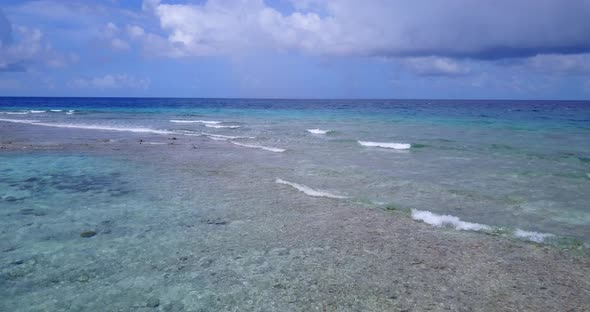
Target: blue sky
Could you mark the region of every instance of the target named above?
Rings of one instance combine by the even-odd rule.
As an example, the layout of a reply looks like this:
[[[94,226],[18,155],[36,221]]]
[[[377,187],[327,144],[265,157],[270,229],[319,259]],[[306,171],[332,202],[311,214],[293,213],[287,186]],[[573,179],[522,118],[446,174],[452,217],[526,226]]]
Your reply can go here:
[[[434,1],[368,0],[219,0],[183,1],[179,0],[25,1],[3,0],[0,6],[0,95],[47,96],[246,97],[273,98],[385,98],[590,99],[590,0],[507,0],[485,1],[459,0]]]

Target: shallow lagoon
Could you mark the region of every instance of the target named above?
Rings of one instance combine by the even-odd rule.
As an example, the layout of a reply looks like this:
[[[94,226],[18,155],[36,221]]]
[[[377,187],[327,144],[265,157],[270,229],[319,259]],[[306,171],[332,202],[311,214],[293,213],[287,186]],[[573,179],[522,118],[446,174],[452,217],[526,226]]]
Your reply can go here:
[[[73,114],[36,113],[34,117],[44,123],[154,129],[162,133],[69,128],[0,121],[1,146],[0,165],[1,214],[1,308],[12,311],[103,311],[312,310],[421,310],[584,309],[588,307],[588,260],[582,243],[588,238],[587,149],[583,127],[543,130],[474,127],[461,124],[394,122],[373,117],[337,118],[313,112],[311,118],[299,115],[258,116],[250,111],[183,112],[133,113],[91,112],[80,111]],[[495,227],[489,234],[455,230],[451,221],[445,229],[411,220],[410,209],[434,212],[436,221],[446,214],[471,222]],[[409,151],[366,147],[356,142],[369,139],[376,142],[406,142],[414,145]],[[517,228],[556,235],[539,245],[514,235]],[[170,123],[171,118],[216,121],[241,128],[210,128],[201,123],[184,124]],[[334,130],[327,134],[312,134],[305,130],[318,128]],[[283,153],[244,145],[283,148]]]

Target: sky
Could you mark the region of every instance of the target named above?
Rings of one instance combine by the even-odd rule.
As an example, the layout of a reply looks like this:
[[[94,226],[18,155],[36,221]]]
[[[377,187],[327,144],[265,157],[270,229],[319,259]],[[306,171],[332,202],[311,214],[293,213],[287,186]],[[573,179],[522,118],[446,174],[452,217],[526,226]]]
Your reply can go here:
[[[0,96],[95,96],[261,98],[399,98],[436,99],[559,99],[590,100],[590,0],[412,0],[185,0],[46,0],[24,1],[2,0],[0,4]]]

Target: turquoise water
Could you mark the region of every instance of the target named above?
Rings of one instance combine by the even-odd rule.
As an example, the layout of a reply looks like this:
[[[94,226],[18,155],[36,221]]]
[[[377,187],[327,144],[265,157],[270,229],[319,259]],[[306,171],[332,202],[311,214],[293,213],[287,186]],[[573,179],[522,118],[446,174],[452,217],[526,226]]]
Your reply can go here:
[[[153,149],[122,148],[116,151],[102,151],[103,145],[98,145],[93,153],[117,158],[117,162],[109,162],[100,157],[36,154],[3,156],[1,164],[0,205],[4,209],[39,209],[48,213],[59,203],[67,202],[76,207],[87,201],[101,203],[84,209],[96,212],[121,205],[155,206],[154,202],[146,200],[145,193],[160,193],[163,188],[177,195],[177,189],[194,189],[196,181],[166,174],[151,176],[163,168],[128,170],[145,159],[165,159],[172,156],[163,147],[170,143],[170,138],[206,138],[203,146],[217,150],[216,156],[202,157],[201,162],[213,164],[220,159],[239,156],[244,160],[232,165],[241,174],[231,181],[237,185],[248,183],[256,184],[254,178],[267,182],[279,179],[290,184],[279,184],[284,196],[314,195],[338,197],[365,206],[434,213],[426,216],[415,213],[414,218],[433,224],[461,228],[466,222],[479,224],[487,231],[500,231],[536,241],[549,241],[565,237],[590,242],[590,102],[426,101],[324,100],[222,100],[160,99],[77,99],[1,98],[0,103],[0,125],[23,125],[28,131],[21,133],[8,133],[0,127],[0,138],[16,136],[31,144],[69,144],[97,137],[113,142],[136,142],[141,134],[142,145]],[[184,201],[168,200],[181,206],[196,200],[195,194],[224,193],[218,189],[210,189],[203,177],[199,191],[178,195]],[[260,198],[278,196],[260,188]],[[391,143],[411,145],[408,149],[391,148]],[[174,155],[181,162],[187,154]],[[141,186],[140,191],[129,187],[136,184]]]

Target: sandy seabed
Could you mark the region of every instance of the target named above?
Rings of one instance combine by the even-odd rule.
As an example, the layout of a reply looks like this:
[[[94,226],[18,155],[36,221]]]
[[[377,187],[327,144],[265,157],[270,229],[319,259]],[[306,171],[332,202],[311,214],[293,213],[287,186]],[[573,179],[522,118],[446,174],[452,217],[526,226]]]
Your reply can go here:
[[[0,204],[0,311],[590,311],[590,259],[586,254],[506,238],[430,226],[413,220],[402,214],[363,206],[347,200],[313,197],[275,182],[275,173],[282,173],[269,162],[247,171],[242,164],[256,161],[258,150],[236,150],[236,146],[199,137],[178,137],[174,140],[166,135],[116,134],[107,132],[60,129],[34,130],[30,125],[9,125],[0,127],[0,157],[79,157],[83,159],[108,159],[122,168],[91,169],[104,175],[53,173],[36,180],[9,182],[28,191],[31,200],[4,196]],[[49,186],[65,192],[60,202],[53,193],[43,195]]]

